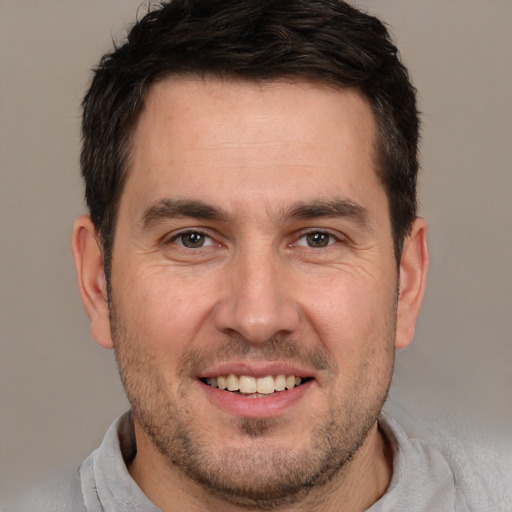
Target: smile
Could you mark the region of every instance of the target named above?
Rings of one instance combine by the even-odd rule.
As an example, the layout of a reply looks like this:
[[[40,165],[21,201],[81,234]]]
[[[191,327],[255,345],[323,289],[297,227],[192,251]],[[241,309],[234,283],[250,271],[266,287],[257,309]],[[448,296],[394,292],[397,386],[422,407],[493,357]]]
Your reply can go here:
[[[281,375],[273,376],[271,375],[257,378],[252,376],[230,374],[200,379],[206,384],[212,387],[243,395],[249,395],[255,398],[264,395],[269,395],[274,393],[294,389],[311,379],[309,378],[304,378],[293,375]]]

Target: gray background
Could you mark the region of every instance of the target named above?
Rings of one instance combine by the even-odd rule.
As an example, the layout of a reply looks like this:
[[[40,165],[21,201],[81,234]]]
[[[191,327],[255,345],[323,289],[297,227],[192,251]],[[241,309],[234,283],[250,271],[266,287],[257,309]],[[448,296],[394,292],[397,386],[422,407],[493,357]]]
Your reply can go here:
[[[140,0],[16,0],[0,0],[0,103],[1,231],[0,496],[60,468],[72,467],[97,446],[110,422],[127,408],[111,352],[98,347],[91,339],[76,287],[69,239],[74,218],[84,211],[78,164],[80,103],[92,66],[110,46],[111,36],[120,36],[140,6]],[[428,290],[413,346],[400,354],[390,401],[391,409],[442,422],[491,444],[499,450],[510,447],[512,435],[512,239],[511,218],[512,168],[512,30],[512,2],[508,0],[371,0],[357,2],[389,23],[420,94],[420,106],[424,114],[421,191],[421,213],[428,219],[431,265]]]

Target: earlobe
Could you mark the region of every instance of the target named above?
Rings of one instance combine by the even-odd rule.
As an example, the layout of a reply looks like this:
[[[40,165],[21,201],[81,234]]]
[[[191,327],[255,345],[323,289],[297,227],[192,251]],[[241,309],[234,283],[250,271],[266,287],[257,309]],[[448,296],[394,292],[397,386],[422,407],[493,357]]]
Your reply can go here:
[[[397,329],[395,345],[396,349],[405,348],[410,344],[414,335],[416,322],[423,299],[425,290],[425,285],[429,262],[426,235],[427,229],[425,219],[417,218],[414,222],[409,236],[405,239],[401,257],[398,307],[397,314]]]
[[[89,216],[82,216],[75,221],[72,237],[72,249],[81,299],[91,322],[91,334],[98,344],[106,348],[112,348],[113,346],[110,329],[109,311],[104,270],[104,261],[98,234]]]

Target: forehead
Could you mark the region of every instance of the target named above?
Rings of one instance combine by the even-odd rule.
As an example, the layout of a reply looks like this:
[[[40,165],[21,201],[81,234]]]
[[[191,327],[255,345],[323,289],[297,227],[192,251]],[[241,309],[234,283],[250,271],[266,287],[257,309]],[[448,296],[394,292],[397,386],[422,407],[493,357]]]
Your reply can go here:
[[[268,206],[283,207],[291,200],[328,199],[334,194],[357,199],[371,189],[381,189],[375,174],[375,151],[376,123],[370,106],[363,96],[353,89],[336,89],[303,82],[297,83],[282,81],[257,83],[206,78],[169,78],[154,85],[148,92],[144,109],[134,131],[127,186],[136,196],[136,203],[153,202],[166,197],[195,197],[199,194],[203,200],[217,202],[223,194],[225,204],[238,202],[242,205],[257,201]]]

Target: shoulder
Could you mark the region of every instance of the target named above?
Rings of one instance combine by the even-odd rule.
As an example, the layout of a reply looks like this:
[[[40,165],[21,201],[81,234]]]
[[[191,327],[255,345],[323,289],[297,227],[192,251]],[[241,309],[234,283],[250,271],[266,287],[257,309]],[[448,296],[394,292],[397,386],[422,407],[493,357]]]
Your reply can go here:
[[[455,423],[451,426],[423,418],[419,419],[401,415],[399,423],[388,415],[384,415],[384,419],[390,426],[394,436],[399,438],[399,444],[416,453],[416,458],[422,465],[427,466],[434,460],[439,461],[435,466],[449,468],[455,495],[456,510],[506,512],[512,511],[512,448],[494,440],[488,435],[484,435]]]
[[[471,510],[482,511],[510,512],[512,508],[512,449],[485,436],[468,429],[463,430],[459,428],[455,433],[448,428],[436,427],[433,442],[448,462],[454,475],[455,485],[458,492],[464,496]]]

